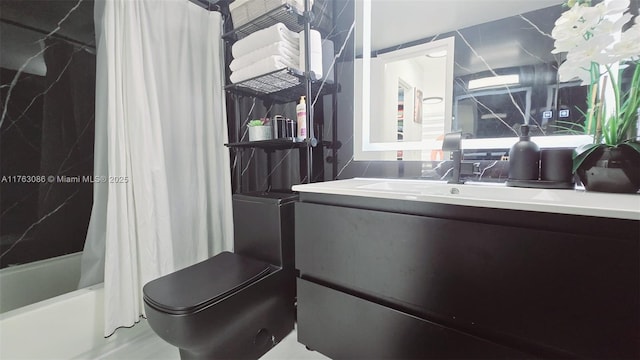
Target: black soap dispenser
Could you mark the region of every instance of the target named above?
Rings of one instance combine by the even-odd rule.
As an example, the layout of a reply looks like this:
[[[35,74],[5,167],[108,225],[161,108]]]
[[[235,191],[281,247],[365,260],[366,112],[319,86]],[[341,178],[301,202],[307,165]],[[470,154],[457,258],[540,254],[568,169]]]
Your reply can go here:
[[[529,125],[525,124],[521,126],[521,135],[519,141],[512,146],[509,153],[509,176],[508,178],[510,182],[527,181],[537,181],[539,178],[539,172],[540,150],[536,144],[530,140],[529,131]]]

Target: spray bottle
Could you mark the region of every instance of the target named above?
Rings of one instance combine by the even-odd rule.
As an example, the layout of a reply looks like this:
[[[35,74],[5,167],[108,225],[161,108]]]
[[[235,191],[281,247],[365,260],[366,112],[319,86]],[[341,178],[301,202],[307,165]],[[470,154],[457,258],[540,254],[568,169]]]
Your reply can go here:
[[[298,140],[303,140],[307,138],[306,104],[305,100],[305,96],[301,96],[299,104],[296,106],[297,120],[297,136]]]

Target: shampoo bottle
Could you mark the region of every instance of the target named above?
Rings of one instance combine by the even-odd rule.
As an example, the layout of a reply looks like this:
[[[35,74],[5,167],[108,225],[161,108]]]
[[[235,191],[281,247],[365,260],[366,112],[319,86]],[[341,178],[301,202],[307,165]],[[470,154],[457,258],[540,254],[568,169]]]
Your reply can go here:
[[[306,107],[305,96],[301,96],[299,104],[296,106],[297,120],[297,140],[303,140],[307,138],[307,124]]]

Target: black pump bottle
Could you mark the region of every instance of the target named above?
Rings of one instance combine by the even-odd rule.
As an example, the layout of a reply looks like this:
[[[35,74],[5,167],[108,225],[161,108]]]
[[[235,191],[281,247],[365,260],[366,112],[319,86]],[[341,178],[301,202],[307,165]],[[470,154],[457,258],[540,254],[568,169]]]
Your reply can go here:
[[[509,180],[539,180],[539,169],[540,151],[538,146],[530,140],[529,131],[529,125],[525,124],[521,126],[521,133],[520,140],[513,145],[509,153]]]

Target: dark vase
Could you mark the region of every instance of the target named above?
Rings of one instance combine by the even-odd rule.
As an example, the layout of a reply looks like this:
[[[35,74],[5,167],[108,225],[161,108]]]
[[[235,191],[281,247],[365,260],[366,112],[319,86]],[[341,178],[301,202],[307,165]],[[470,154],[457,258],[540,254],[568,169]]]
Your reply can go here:
[[[590,154],[580,167],[577,169],[577,173],[586,190],[591,191],[618,193],[636,193],[640,188],[640,155],[632,149],[624,147],[608,147],[599,149]]]

